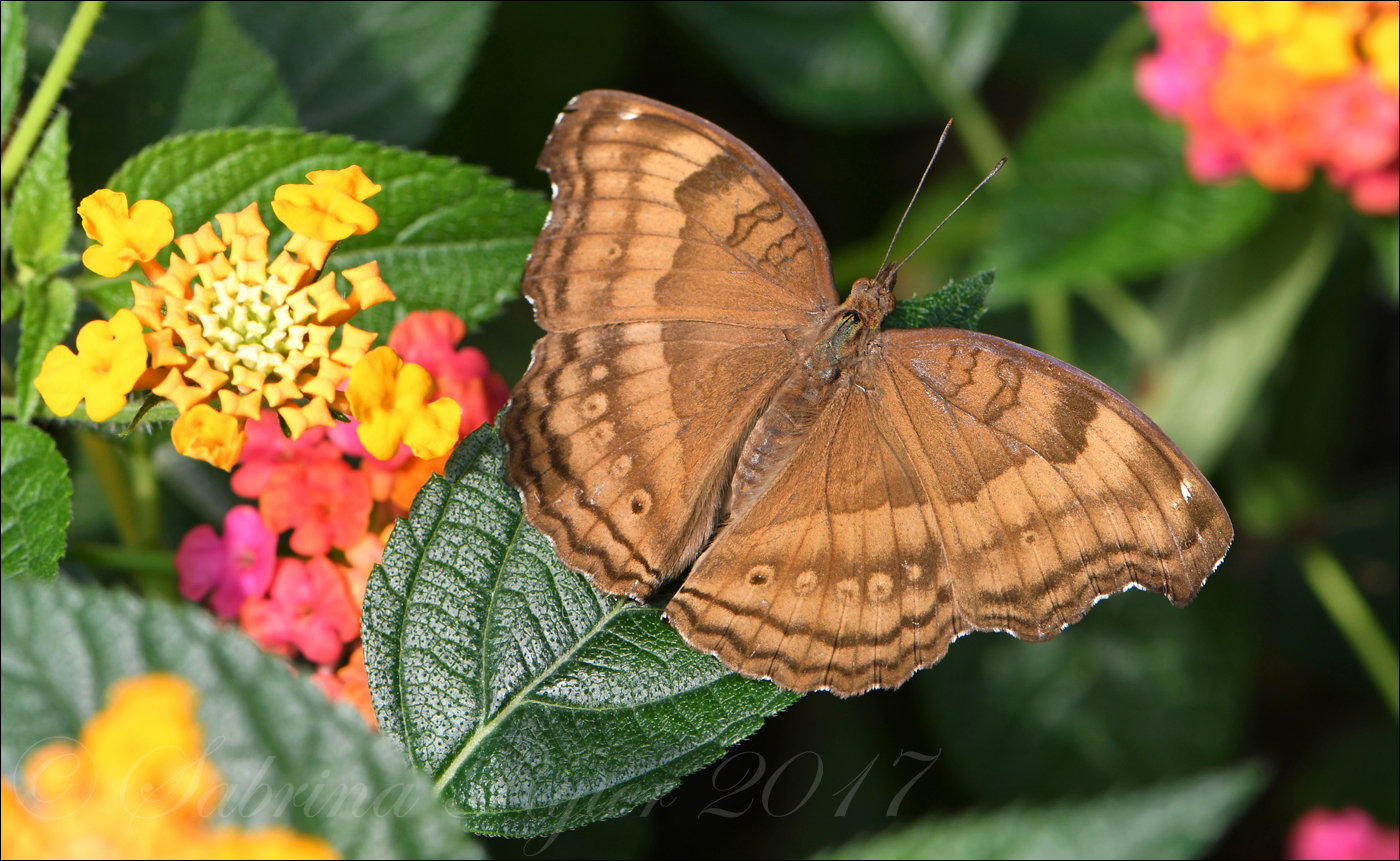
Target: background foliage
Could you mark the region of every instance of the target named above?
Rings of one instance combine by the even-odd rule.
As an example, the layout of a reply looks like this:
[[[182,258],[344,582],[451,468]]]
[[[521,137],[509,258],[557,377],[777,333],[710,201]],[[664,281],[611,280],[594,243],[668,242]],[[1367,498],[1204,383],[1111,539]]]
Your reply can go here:
[[[1397,634],[1397,437],[1400,433],[1396,219],[1362,218],[1322,182],[1296,195],[1274,195],[1248,180],[1201,187],[1182,170],[1182,134],[1133,95],[1131,62],[1152,40],[1132,4],[842,3],[112,3],[108,4],[5,207],[4,414],[36,425],[4,424],[3,576],[59,583],[5,583],[3,765],[10,774],[31,737],[73,732],[111,677],[151,667],[182,670],[205,692],[204,718],[247,744],[214,759],[231,775],[269,750],[308,770],[327,763],[442,793],[471,832],[512,836],[467,841],[434,805],[409,822],[301,823],[349,853],[593,856],[1012,856],[1026,854],[1278,856],[1287,827],[1309,805],[1359,805],[1389,824],[1399,815],[1395,717],[1308,583],[1317,550],[1341,563],[1393,644]],[[234,632],[219,631],[198,611],[164,605],[175,594],[170,552],[194,523],[217,522],[235,501],[222,474],[171,454],[160,427],[118,439],[135,406],[102,428],[48,416],[29,385],[49,347],[130,300],[125,287],[79,269],[73,203],[102,185],[168,202],[180,232],[254,197],[266,203],[273,188],[313,169],[357,161],[381,184],[379,231],[345,244],[338,265],[377,259],[401,299],[363,318],[381,330],[410,309],[448,307],[475,327],[470,338],[511,384],[524,372],[537,331],[517,290],[520,267],[545,211],[548,182],[532,165],[560,107],[574,94],[597,86],[634,90],[701,114],[745,140],[778,169],[812,210],[834,253],[838,285],[872,274],[947,116],[959,123],[895,249],[911,249],[1004,154],[1012,161],[900,274],[905,300],[964,278],[938,300],[901,306],[903,325],[947,321],[1023,341],[1081,366],[1138,402],[1209,474],[1236,522],[1237,544],[1195,603],[1184,612],[1142,593],[1114,598],[1047,645],[974,634],[900,690],[841,701],[739,680],[683,646],[654,610],[600,599],[526,526],[499,475],[499,440],[486,428],[460,446],[444,479],[430,481],[374,578],[364,625],[381,725],[413,766]],[[36,89],[77,3],[4,3],[3,115],[7,136]]]

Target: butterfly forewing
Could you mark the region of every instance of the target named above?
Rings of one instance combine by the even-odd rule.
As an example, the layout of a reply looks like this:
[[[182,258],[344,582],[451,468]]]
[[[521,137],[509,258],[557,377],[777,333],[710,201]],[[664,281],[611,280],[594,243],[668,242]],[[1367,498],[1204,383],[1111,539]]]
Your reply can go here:
[[[562,114],[540,160],[556,190],[550,215],[527,264],[521,284],[547,334],[536,346],[530,369],[515,390],[501,427],[509,444],[508,476],[522,491],[527,517],[553,540],[561,557],[605,591],[646,598],[658,583],[684,570],[710,535],[724,504],[736,451],[756,416],[836,302],[827,250],[806,209],[766,162],[730,135],[691,114],[636,96],[599,90],[579,97]]]
[[[1042,354],[993,337],[953,329],[886,331],[862,365],[846,379],[806,441],[765,492],[716,537],[666,611],[691,645],[716,653],[737,671],[803,690],[823,688],[846,695],[901,683],[918,668],[940,660],[952,639],[969,630],[1005,630],[1027,640],[1047,639],[1078,619],[1101,597],[1135,586],[1165,594],[1178,604],[1189,602],[1224,554],[1233,535],[1228,518],[1209,484],[1149,419],[1101,383]]]

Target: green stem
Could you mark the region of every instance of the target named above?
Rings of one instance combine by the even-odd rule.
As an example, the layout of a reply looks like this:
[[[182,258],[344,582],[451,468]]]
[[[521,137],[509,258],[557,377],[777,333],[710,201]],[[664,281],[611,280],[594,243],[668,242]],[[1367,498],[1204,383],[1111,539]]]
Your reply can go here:
[[[160,516],[158,480],[150,452],[149,437],[144,431],[127,436],[127,467],[134,507],[134,517],[138,532],[140,546],[144,548],[160,547]]]
[[[99,434],[84,430],[76,430],[75,434],[93,467],[124,546],[128,548],[139,548],[142,542],[142,534],[135,513],[135,506],[126,474],[115,446]]]
[[[11,138],[0,161],[0,195],[8,192],[38,139],[89,38],[104,5],[104,0],[85,0],[78,7],[23,117]]]
[[[131,572],[164,575],[168,580],[175,572],[172,552],[165,549],[138,549],[109,545],[84,543],[75,545],[69,551],[69,555],[75,560],[99,567]]]
[[[972,163],[983,172],[990,172],[1002,158],[1011,155],[1011,149],[997,128],[990,114],[974,93],[950,76],[936,57],[928,56],[913,41],[907,28],[892,20],[877,2],[875,8],[880,21],[914,67],[931,96],[951,113],[955,121],[953,129],[967,150]],[[998,182],[988,186],[1008,188],[1015,175],[1013,167],[1009,162],[1000,172]]]
[[[1092,305],[1095,309],[1140,359],[1151,359],[1160,355],[1166,347],[1166,336],[1157,320],[1151,312],[1116,281],[1106,280],[1080,289],[1079,294]]]
[[[1041,289],[1030,296],[1028,304],[1035,341],[1038,349],[1070,364],[1075,364],[1072,329],[1072,310],[1070,293],[1055,289]]]
[[[1369,606],[1338,560],[1325,547],[1314,545],[1303,549],[1300,554],[1304,577],[1311,590],[1351,646],[1395,718],[1400,719],[1400,662],[1396,650]]]

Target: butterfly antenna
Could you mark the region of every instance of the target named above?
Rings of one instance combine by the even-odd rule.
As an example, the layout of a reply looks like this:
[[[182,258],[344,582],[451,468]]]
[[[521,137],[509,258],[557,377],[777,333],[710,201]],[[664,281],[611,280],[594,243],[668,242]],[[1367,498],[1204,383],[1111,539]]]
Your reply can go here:
[[[913,205],[916,200],[940,150],[950,131],[953,123],[951,118],[946,125],[938,141],[933,154],[900,221],[892,238],[889,247],[878,271],[882,271],[888,261],[898,236]]]
[[[1003,157],[985,178],[960,202],[918,246],[898,264],[893,268],[896,272],[925,245],[952,216],[956,214],[971,198],[980,189],[997,174],[1006,162],[1007,158]]]

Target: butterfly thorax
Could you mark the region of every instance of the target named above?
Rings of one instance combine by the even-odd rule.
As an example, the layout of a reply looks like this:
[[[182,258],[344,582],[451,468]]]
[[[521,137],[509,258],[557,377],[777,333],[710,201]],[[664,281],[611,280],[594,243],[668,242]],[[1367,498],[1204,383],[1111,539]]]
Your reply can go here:
[[[730,512],[737,516],[758,496],[800,445],[808,429],[839,388],[848,383],[852,372],[868,353],[882,321],[894,305],[893,292],[894,272],[883,271],[877,279],[861,279],[856,282],[847,301],[834,311],[823,326],[820,335],[794,371],[782,382],[744,441],[731,485]]]

